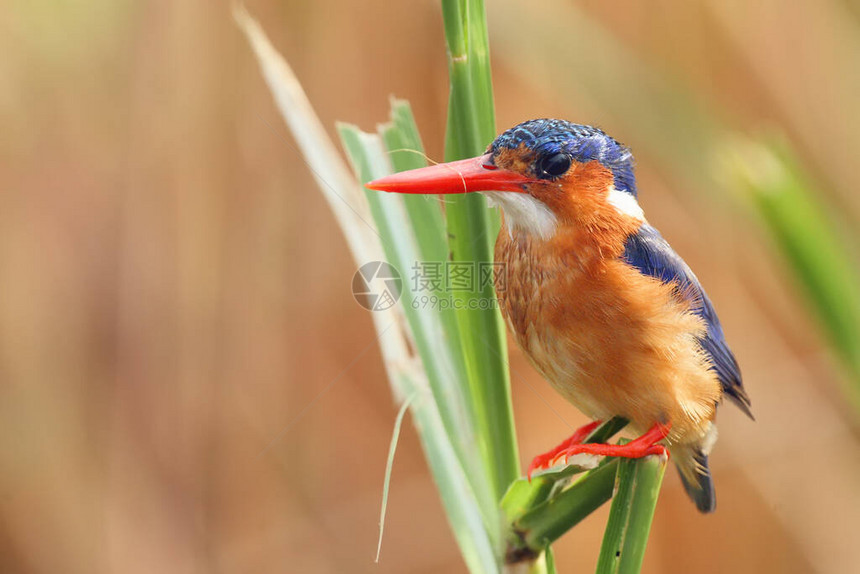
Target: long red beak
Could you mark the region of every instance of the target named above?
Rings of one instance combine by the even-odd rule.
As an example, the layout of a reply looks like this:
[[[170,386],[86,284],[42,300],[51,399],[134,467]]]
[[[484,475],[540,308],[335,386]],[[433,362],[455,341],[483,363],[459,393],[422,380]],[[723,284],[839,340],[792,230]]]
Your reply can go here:
[[[421,194],[447,194],[486,191],[504,191],[525,192],[525,185],[534,182],[532,179],[508,170],[498,168],[490,163],[490,154],[479,157],[456,161],[398,173],[369,182],[366,188],[389,192]]]

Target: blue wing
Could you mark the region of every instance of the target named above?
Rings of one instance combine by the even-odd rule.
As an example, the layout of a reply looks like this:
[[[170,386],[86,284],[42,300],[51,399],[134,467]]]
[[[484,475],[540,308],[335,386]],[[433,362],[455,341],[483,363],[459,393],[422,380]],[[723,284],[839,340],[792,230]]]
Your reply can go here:
[[[678,284],[678,293],[696,300],[694,312],[703,318],[707,326],[707,331],[700,340],[701,346],[710,358],[725,395],[735,403],[749,416],[753,418],[750,408],[750,400],[743,388],[741,374],[736,359],[726,343],[724,334],[715,310],[707,295],[690,268],[654,227],[644,224],[638,231],[627,239],[623,259],[642,273],[659,279],[664,282]]]

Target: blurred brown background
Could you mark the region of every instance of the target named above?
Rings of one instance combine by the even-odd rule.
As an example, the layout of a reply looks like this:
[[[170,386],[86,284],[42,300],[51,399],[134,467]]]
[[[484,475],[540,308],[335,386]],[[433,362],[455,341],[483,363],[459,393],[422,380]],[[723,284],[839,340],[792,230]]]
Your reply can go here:
[[[0,573],[380,572],[395,573],[465,572],[412,430],[407,423],[395,463],[381,563],[373,564],[385,460],[395,413],[378,352],[370,319],[349,293],[355,263],[277,112],[226,3],[209,1],[7,0],[0,9]],[[552,20],[556,3],[490,3],[498,129],[546,115],[596,124],[635,147],[641,199],[647,213],[707,285],[743,369],[758,421],[752,424],[730,406],[720,411],[721,439],[711,460],[720,500],[716,515],[701,517],[685,497],[674,472],[665,480],[644,572],[855,572],[860,511],[857,418],[844,402],[840,369],[758,220],[729,198],[712,197],[656,165],[648,137],[584,89],[563,94],[523,73],[516,43],[533,41],[504,27],[521,11]],[[830,204],[850,222],[860,221],[857,170],[860,10],[849,1],[763,2],[571,2],[569,6],[609,34],[619,49],[702,98],[720,121],[740,132],[774,125],[788,136]],[[340,118],[369,128],[386,118],[389,93],[411,100],[430,157],[441,160],[447,85],[440,9],[434,1],[254,0],[248,6],[293,66],[327,128]],[[538,393],[572,426],[584,422],[512,349],[512,373],[517,425],[523,462],[565,437],[570,428],[550,412]],[[604,508],[555,545],[560,572],[593,571],[607,513]],[[648,115],[633,83],[617,89],[637,114]],[[584,51],[582,56],[600,74],[602,56]]]

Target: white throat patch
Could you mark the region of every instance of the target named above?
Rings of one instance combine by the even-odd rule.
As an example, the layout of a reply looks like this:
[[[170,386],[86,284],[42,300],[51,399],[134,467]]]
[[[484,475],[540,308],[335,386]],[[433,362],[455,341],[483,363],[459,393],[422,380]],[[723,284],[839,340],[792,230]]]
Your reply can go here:
[[[554,233],[557,226],[557,217],[545,204],[526,193],[516,192],[483,192],[491,206],[499,206],[504,210],[505,220],[509,230],[514,229],[536,236],[544,240],[549,239]]]
[[[620,214],[628,216],[643,222],[645,219],[643,210],[639,205],[635,197],[630,193],[617,190],[613,185],[609,191],[607,200]]]

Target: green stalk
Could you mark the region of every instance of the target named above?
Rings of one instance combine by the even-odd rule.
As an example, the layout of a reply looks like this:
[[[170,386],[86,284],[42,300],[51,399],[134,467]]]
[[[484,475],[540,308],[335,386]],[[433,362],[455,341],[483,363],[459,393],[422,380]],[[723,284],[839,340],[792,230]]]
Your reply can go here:
[[[435,385],[437,403],[444,403],[443,410],[456,410],[459,416],[466,417],[475,412],[468,389],[468,376],[462,354],[457,317],[453,307],[441,306],[434,309],[423,308],[416,310],[427,322],[431,322],[435,328],[424,327],[428,337],[444,343],[454,370],[447,371],[448,383]],[[448,247],[445,222],[439,197],[424,195],[400,195],[400,199],[405,206],[409,224],[418,240],[421,261],[442,264],[448,259]],[[378,130],[384,141],[392,166],[397,172],[426,166],[424,150],[414,117],[407,101],[391,98],[391,122],[379,126]],[[476,447],[474,419],[470,419],[467,431],[451,426],[448,430],[456,446],[480,504],[487,527],[494,539],[498,540],[496,501],[492,494],[488,472],[481,462],[480,451]],[[447,295],[443,285],[437,289],[430,285],[429,296],[442,298]],[[403,303],[414,309],[422,296],[420,292],[412,294],[412,299]],[[421,356],[424,361],[438,361],[438,355],[433,352]]]
[[[615,471],[606,468],[618,466],[616,459],[605,459],[598,467],[565,490],[562,490],[572,476],[585,469],[569,466],[556,471],[542,473],[531,480],[519,479],[513,483],[502,501],[502,507],[509,525],[507,534],[508,548],[506,554],[508,560],[523,560],[535,555],[569,529],[576,525],[586,516],[598,508],[611,497]],[[621,417],[614,417],[594,430],[583,442],[588,443],[606,443],[629,422]]]
[[[511,526],[506,554],[506,562],[513,563],[534,558],[549,545],[577,524],[612,497],[616,473],[619,463],[617,458],[610,461],[589,472],[568,488],[519,517]]]
[[[546,574],[558,574],[555,566],[554,553],[551,546],[547,546],[544,553],[546,565],[545,564]]]
[[[447,338],[435,313],[415,311],[409,321],[414,339],[409,339],[409,329],[399,321],[398,310],[394,308],[372,313],[392,390],[398,403],[411,396],[409,409],[453,532],[470,572],[480,574],[499,572],[496,500],[489,497],[489,480],[462,462],[477,460],[467,452],[474,449],[469,411],[464,406],[465,369],[458,360],[460,349]],[[416,238],[416,227],[403,215],[406,207],[395,197],[382,198],[373,209],[378,233],[372,224],[368,204],[379,197],[366,196],[349,171],[313,110],[291,68],[275,50],[258,24],[238,5],[234,10],[234,17],[250,42],[280,111],[313,173],[317,174],[318,188],[336,216],[358,265],[383,258],[383,242],[386,258],[395,257],[399,264],[417,261],[429,241],[444,246],[445,239],[439,224],[435,235],[425,227]],[[362,178],[384,175],[390,171],[388,158],[379,136],[344,127],[344,142]],[[411,349],[419,346],[424,369]],[[429,202],[427,210],[439,209],[438,203]]]
[[[439,322],[439,315],[415,305],[415,292],[410,287],[407,275],[402,290],[402,304],[414,338],[448,429],[451,436],[468,426],[467,414],[457,409],[459,389],[456,383],[460,372],[465,378],[465,370],[460,368],[459,353],[445,345],[448,341]],[[429,201],[417,206],[413,201],[413,210],[421,209],[424,227],[415,227],[403,215],[405,200],[420,199],[365,190],[372,215],[380,234],[387,261],[397,267],[403,275],[410,273],[415,263],[444,253],[444,236],[435,231],[432,221],[441,219],[441,209]],[[389,163],[380,138],[375,134],[366,133],[349,124],[337,124],[340,137],[360,184],[389,174]]]
[[[480,463],[480,451],[476,446],[477,425],[471,416],[470,398],[467,392],[467,371],[461,355],[456,320],[453,311],[422,304],[421,296],[430,296],[414,290],[410,284],[413,266],[424,261],[443,262],[447,252],[440,204],[437,199],[398,195],[366,190],[366,195],[374,221],[378,228],[386,259],[405,275],[400,301],[410,327],[410,331],[426,372],[434,400],[438,407],[447,434],[470,483],[489,534],[495,545],[501,539],[498,530],[498,513],[489,475]],[[380,136],[364,132],[349,124],[339,124],[338,129],[345,149],[361,184],[388,174],[390,170],[389,159]],[[383,133],[396,150],[409,137],[395,125],[383,127]],[[408,156],[398,154],[398,159],[392,161],[400,168]],[[401,121],[405,118],[402,105],[399,110]]]
[[[619,459],[618,466],[616,494],[611,505],[610,514],[603,540],[596,570],[597,574],[635,574],[640,571],[660,490],[668,459],[664,456],[649,456],[639,459]]]
[[[518,455],[511,402],[506,343],[503,324],[495,305],[486,306],[486,302],[496,301],[492,285],[487,282],[472,292],[458,291],[451,293],[457,312],[460,339],[468,373],[469,388],[482,458],[488,474],[493,480],[492,491],[493,499],[498,501],[519,472]],[[449,161],[475,156],[482,153],[495,136],[495,129],[487,31],[483,0],[443,0],[442,5],[449,59],[450,92],[445,159]],[[472,262],[478,268],[493,261],[493,244],[498,228],[497,215],[488,210],[484,198],[478,194],[451,195],[446,211],[451,259],[456,262]]]
[[[567,484],[573,475],[588,469],[572,465],[568,465],[558,470],[538,472],[534,474],[531,480],[521,478],[512,483],[502,500],[501,507],[505,515],[506,524],[512,524],[520,517],[545,502]],[[597,428],[582,442],[587,443],[605,443],[627,425],[628,421],[621,417],[614,417]]]

